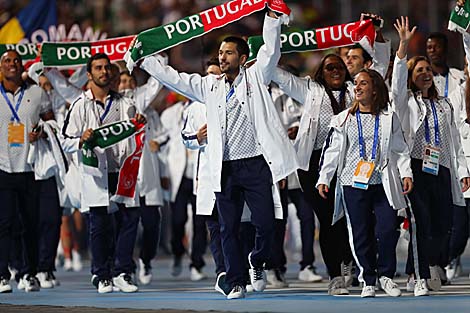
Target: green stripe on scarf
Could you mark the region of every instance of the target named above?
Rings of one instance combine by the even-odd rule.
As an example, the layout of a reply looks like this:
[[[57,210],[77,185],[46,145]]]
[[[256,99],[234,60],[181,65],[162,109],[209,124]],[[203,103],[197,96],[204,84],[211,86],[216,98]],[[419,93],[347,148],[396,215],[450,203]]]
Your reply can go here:
[[[37,57],[38,51],[38,49],[37,44],[29,43],[31,44],[0,44],[0,55],[4,55],[3,54],[6,50],[10,50],[12,49],[18,52],[18,53],[22,59],[23,62],[33,60]]]
[[[202,12],[179,20],[175,22],[147,30],[139,34],[133,48],[126,55],[125,59],[129,70],[133,69],[135,63],[142,58],[152,55],[207,33],[215,29],[227,25],[255,12],[263,10],[268,2],[273,0],[233,0]]]
[[[93,131],[93,137],[82,145],[82,159],[83,165],[95,168],[98,168],[98,158],[93,150],[96,148],[106,149],[132,136],[139,130],[143,128],[145,124],[139,124],[134,119],[112,123],[101,127]]]

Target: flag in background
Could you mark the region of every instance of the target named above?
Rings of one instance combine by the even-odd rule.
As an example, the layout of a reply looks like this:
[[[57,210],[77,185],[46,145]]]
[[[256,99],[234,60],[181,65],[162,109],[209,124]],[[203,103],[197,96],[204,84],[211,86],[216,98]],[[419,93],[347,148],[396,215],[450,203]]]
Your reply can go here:
[[[12,17],[0,30],[0,43],[5,44],[11,44],[18,43],[21,39],[26,38],[30,39],[31,34],[38,29],[43,29],[47,34],[49,26],[57,24],[57,15],[56,0],[31,0],[28,5],[19,11],[17,15]]]

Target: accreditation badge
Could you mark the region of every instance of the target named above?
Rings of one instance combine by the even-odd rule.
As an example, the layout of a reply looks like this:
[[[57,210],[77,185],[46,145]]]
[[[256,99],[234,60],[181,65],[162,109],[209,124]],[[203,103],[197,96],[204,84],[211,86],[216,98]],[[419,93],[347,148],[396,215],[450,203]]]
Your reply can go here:
[[[25,127],[24,124],[16,122],[10,122],[8,125],[8,142],[11,148],[12,147],[22,147],[24,144],[25,131]]]
[[[433,175],[438,175],[439,165],[440,151],[438,148],[428,145],[424,147],[423,158],[422,171]]]
[[[367,190],[369,185],[369,181],[373,173],[375,166],[374,162],[362,160],[360,160],[357,165],[356,169],[354,173],[352,187],[360,189]]]

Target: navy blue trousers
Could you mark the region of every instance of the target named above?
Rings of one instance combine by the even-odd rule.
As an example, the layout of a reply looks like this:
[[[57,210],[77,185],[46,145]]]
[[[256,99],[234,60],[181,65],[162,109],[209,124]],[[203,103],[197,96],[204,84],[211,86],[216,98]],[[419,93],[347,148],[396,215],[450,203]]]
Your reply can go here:
[[[40,211],[39,216],[39,255],[38,272],[50,272],[55,270],[55,259],[60,238],[60,230],[62,218],[62,207],[60,207],[59,196],[55,177],[48,178],[50,179],[38,181],[39,189],[39,207]]]
[[[440,265],[450,258],[448,256],[450,236],[452,226],[453,212],[453,203],[451,191],[451,181],[450,172],[448,168],[440,166],[439,171],[437,176],[422,172],[422,160],[412,159],[411,166],[414,176],[414,187],[412,191],[409,195],[412,210],[415,217],[416,223],[417,250],[418,256],[420,278],[426,279],[430,277],[429,266]],[[410,240],[406,270],[406,274],[415,274],[412,243]]]
[[[160,208],[157,206],[147,206],[145,203],[145,198],[141,196],[140,200],[141,208],[141,222],[143,229],[141,247],[139,256],[142,260],[144,264],[147,269],[151,269],[151,261],[156,257],[158,244],[159,244],[161,224],[161,217]]]
[[[302,248],[302,258],[300,264],[301,270],[309,266],[313,266],[315,261],[314,250],[315,222],[314,211],[312,206],[306,201],[305,196],[301,189],[293,189],[288,191],[288,195],[292,203],[295,205],[298,219],[300,220],[300,228]]]
[[[360,270],[359,277],[359,281],[364,281],[367,286],[375,286],[377,277],[383,276],[393,278],[396,270],[396,244],[399,231],[397,228],[397,211],[390,206],[382,185],[370,185],[367,191],[343,185],[344,197],[349,230],[352,235],[352,249],[356,259],[356,262]]]
[[[334,208],[334,194],[336,182],[336,177],[331,181],[327,199],[323,199],[319,194],[315,186],[319,177],[319,167],[321,150],[313,150],[309,165],[309,171],[298,170],[299,180],[303,190],[305,198],[308,203],[314,210],[319,222],[320,226],[319,240],[322,256],[329,275],[331,279],[342,275],[341,270],[341,263],[347,264],[353,260],[349,243],[348,234],[346,224],[346,220],[343,218],[333,225],[332,224]]]
[[[99,279],[109,279],[122,273],[133,273],[135,270],[135,264],[133,260],[133,251],[136,239],[138,224],[140,216],[140,208],[127,208],[123,205],[119,203],[119,211],[113,214],[108,214],[107,207],[90,207],[90,242],[92,257],[92,274],[97,275]],[[108,175],[108,188],[113,195],[117,187],[118,173],[113,173]]]
[[[470,201],[466,198],[466,206],[458,206],[454,205],[453,210],[453,221],[450,239],[449,246],[449,259],[452,260],[463,254],[468,241],[469,233],[469,223]]]
[[[275,219],[274,238],[272,243],[271,252],[268,262],[266,264],[266,269],[278,269],[283,273],[287,271],[286,265],[287,261],[284,249],[285,235],[287,222],[288,208],[288,192],[287,187],[280,190],[280,194],[281,202],[283,213],[283,219]]]
[[[274,233],[274,207],[272,191],[272,177],[270,169],[263,156],[252,158],[223,162],[222,168],[221,191],[216,193],[217,205],[221,230],[222,245],[225,258],[225,263],[227,272],[226,281],[229,285],[244,285],[246,280],[246,271],[244,258],[239,238],[239,228],[245,200],[251,211],[251,221],[256,230],[255,243],[252,253],[252,262],[255,267],[262,267],[269,257]]]
[[[175,257],[179,258],[182,257],[185,252],[185,248],[183,244],[183,240],[185,233],[185,225],[188,219],[187,208],[188,203],[191,203],[191,205],[193,216],[193,233],[191,255],[191,262],[190,267],[194,267],[197,269],[201,269],[205,264],[203,257],[205,253],[207,245],[207,230],[204,217],[196,214],[196,199],[193,193],[193,180],[183,177],[176,197],[175,202],[171,203],[172,213],[172,236],[171,241],[172,251]]]
[[[39,203],[37,183],[32,172],[24,173],[8,173],[0,170],[0,200],[1,198],[0,210],[0,278],[10,279],[10,275],[8,267],[11,249],[13,249],[12,242],[12,234],[18,230],[11,229],[15,224],[18,225],[19,220],[23,226],[23,239],[24,249],[22,249],[22,258],[21,263],[24,265],[19,269],[19,278],[25,274],[35,275],[37,271],[38,259],[38,231]]]
[[[209,246],[214,260],[215,266],[215,271],[217,275],[222,272],[225,272],[225,262],[222,248],[220,230],[219,218],[217,208],[215,205],[212,212],[212,215],[206,217],[206,222],[207,228],[209,232],[210,238],[210,242]]]

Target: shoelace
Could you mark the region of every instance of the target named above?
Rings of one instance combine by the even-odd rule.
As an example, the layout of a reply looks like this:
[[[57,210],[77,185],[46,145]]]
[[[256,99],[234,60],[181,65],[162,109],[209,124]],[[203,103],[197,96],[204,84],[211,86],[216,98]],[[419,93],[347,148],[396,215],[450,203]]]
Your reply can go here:
[[[111,285],[111,280],[106,279],[102,281],[103,286],[105,286],[106,287]]]
[[[398,287],[397,284],[390,279],[385,279],[384,289],[392,289]]]
[[[133,285],[134,285],[134,284],[130,275],[124,275],[123,278],[128,284]]]
[[[255,282],[257,280],[263,280],[263,272],[264,272],[262,268],[253,268],[253,273]]]
[[[242,291],[242,287],[238,285],[237,285],[233,287],[232,292],[233,293],[243,292]]]

